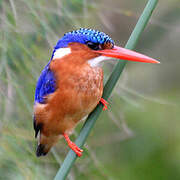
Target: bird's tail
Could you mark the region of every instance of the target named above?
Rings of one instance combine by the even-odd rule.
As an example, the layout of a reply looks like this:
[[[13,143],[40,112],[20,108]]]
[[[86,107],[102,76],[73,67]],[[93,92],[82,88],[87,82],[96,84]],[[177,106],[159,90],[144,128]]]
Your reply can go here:
[[[52,146],[56,144],[60,137],[61,136],[46,136],[41,133],[40,136],[40,137],[36,151],[36,155],[37,157],[44,156],[49,152]]]

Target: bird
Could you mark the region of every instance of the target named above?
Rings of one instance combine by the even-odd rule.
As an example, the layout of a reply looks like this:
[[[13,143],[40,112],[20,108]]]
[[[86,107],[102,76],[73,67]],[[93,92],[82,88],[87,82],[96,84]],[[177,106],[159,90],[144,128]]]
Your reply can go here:
[[[54,48],[52,55],[49,61],[42,71],[36,85],[34,103],[33,125],[35,132],[35,138],[38,138],[36,153],[36,157],[45,156],[56,143],[62,138],[64,138],[70,148],[75,152],[79,158],[82,154],[83,150],[77,146],[74,142],[71,141],[69,137],[78,123],[92,112],[99,103],[103,104],[103,110],[107,109],[108,102],[102,98],[103,90],[103,71],[102,66],[103,62],[109,62],[108,59],[135,61],[149,63],[160,63],[157,60],[131,50],[116,46],[113,40],[105,33],[97,30],[86,28],[82,28],[65,33],[64,35],[57,43]]]

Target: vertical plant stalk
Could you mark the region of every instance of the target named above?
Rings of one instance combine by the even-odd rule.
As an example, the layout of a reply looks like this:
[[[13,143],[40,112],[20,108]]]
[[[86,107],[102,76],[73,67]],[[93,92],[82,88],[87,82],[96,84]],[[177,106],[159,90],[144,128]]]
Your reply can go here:
[[[149,20],[154,9],[158,1],[159,0],[149,0],[145,8],[136,25],[125,47],[125,48],[130,49],[134,49],[139,39],[141,34],[146,26],[148,21]],[[75,142],[79,147],[83,146],[90,132],[94,125],[102,110],[102,106],[100,103],[95,109],[88,117],[82,128],[78,137]],[[104,99],[108,99],[111,93],[121,74],[126,64],[126,61],[120,61],[122,62],[118,62],[108,80],[106,84],[105,84],[103,96]],[[70,150],[67,155],[62,165],[56,175],[54,179],[55,180],[64,180],[67,176],[77,157],[75,153],[71,150]]]

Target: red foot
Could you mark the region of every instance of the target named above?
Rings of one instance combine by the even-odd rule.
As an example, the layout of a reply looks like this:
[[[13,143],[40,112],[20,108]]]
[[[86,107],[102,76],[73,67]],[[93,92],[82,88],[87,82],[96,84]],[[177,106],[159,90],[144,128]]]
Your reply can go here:
[[[66,133],[63,134],[63,135],[65,139],[68,144],[69,147],[75,152],[78,157],[81,157],[82,155],[83,150],[79,148],[76,144],[72,142]]]
[[[107,105],[109,104],[105,99],[101,98],[100,102],[102,103],[104,107],[103,106],[103,111],[104,111],[108,109]]]

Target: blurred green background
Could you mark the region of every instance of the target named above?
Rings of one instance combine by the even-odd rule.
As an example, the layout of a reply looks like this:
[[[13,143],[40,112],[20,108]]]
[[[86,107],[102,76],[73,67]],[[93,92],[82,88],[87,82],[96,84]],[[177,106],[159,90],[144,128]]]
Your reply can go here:
[[[141,37],[136,50],[161,61],[160,65],[137,63],[128,63],[110,99],[109,110],[102,114],[88,139],[83,157],[77,160],[67,179],[72,180],[152,180],[159,180],[180,179],[180,72],[180,62],[179,58],[180,42],[180,0],[164,0],[159,2],[148,25]],[[69,149],[63,139],[58,144],[46,157],[38,158],[34,155],[36,143],[32,123],[33,101],[36,81],[41,71],[50,58],[54,46],[59,38],[66,32],[82,27],[98,29],[110,35],[118,45],[124,46],[134,27],[147,1],[143,0],[134,1],[130,0],[98,0],[53,0],[49,1],[37,0],[0,0],[0,180],[52,180]],[[104,66],[106,80],[115,64],[110,63]],[[82,125],[81,123],[76,129],[76,133],[70,137],[74,140]]]

